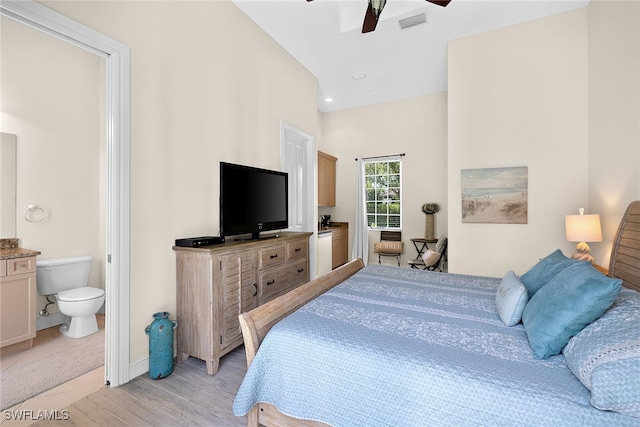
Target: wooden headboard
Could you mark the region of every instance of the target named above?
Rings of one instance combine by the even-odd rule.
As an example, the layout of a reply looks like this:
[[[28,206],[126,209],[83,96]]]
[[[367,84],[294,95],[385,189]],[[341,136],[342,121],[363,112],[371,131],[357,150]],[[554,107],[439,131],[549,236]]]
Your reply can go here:
[[[609,276],[619,278],[623,280],[623,285],[628,288],[640,291],[640,201],[634,201],[628,207],[620,223],[612,249],[609,268]]]

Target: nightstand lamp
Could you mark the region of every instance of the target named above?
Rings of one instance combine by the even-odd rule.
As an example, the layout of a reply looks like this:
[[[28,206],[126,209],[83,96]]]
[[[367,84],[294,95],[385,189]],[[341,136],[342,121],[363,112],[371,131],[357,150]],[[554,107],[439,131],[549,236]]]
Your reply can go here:
[[[593,264],[594,258],[589,254],[590,248],[586,242],[602,242],[602,233],[601,229],[600,218],[598,214],[594,214],[584,215],[584,208],[579,208],[580,215],[565,215],[566,240],[572,242],[579,242],[576,247],[576,252],[571,258],[581,260],[586,260]]]

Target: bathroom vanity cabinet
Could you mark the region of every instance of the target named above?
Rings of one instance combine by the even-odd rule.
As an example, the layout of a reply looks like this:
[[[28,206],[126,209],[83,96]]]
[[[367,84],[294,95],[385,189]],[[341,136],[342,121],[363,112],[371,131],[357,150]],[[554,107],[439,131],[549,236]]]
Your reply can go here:
[[[246,241],[228,241],[224,244],[194,248],[173,246],[176,255],[177,327],[176,331],[178,363],[182,363],[192,356],[206,361],[208,375],[215,374],[218,369],[220,357],[239,346],[243,341],[238,316],[287,292],[309,281],[309,266],[308,249],[310,232],[283,232],[277,238]]]
[[[7,258],[3,256],[0,260],[0,347],[3,353],[11,351],[32,348],[33,339],[36,335],[36,301],[37,297],[36,278],[36,256],[30,256]],[[16,250],[14,250],[11,255],[16,257]]]

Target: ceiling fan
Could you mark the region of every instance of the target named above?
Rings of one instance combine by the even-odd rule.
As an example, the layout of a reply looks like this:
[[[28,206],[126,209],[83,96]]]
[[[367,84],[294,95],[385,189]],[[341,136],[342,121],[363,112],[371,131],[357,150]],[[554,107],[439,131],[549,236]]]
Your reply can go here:
[[[368,0],[368,7],[365,16],[362,29],[362,33],[366,33],[374,31],[377,25],[379,17],[386,3],[386,0]],[[445,7],[449,4],[451,0],[425,0],[431,3],[444,7]],[[314,0],[306,0],[309,2]]]

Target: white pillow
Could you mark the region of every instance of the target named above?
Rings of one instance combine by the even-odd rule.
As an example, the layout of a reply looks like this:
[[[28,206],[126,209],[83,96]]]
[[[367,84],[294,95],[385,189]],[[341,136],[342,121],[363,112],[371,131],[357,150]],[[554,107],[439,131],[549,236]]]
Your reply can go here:
[[[422,255],[422,259],[425,264],[426,267],[430,267],[434,265],[439,261],[441,254],[437,252],[427,249]]]
[[[495,301],[499,315],[503,323],[507,326],[513,326],[521,321],[524,309],[529,299],[527,289],[518,278],[513,271],[509,271],[502,280],[496,292]]]

